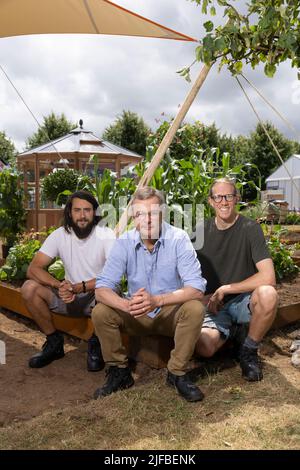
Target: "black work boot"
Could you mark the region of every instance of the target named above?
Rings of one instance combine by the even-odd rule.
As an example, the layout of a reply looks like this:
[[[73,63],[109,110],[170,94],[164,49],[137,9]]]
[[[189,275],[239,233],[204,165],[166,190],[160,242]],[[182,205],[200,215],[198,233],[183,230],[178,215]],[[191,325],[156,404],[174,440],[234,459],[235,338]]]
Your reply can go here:
[[[49,364],[53,361],[64,357],[64,339],[62,334],[56,331],[50,335],[47,335],[47,339],[42,348],[42,351],[36,354],[30,358],[29,363],[29,367],[34,368],[41,368]]]
[[[129,388],[134,385],[134,380],[128,367],[123,368],[119,368],[116,366],[110,366],[106,372],[107,380],[103,387],[96,389],[94,395],[94,399],[101,398],[99,397],[104,397],[120,390]]]
[[[94,334],[89,338],[88,342],[87,359],[87,370],[91,372],[99,371],[103,369],[104,367],[104,363],[101,352],[101,348],[100,343],[98,337]]]
[[[173,374],[168,370],[166,382],[168,386],[174,387],[181,396],[186,400],[190,402],[200,401],[204,399],[204,395],[202,392],[191,380],[187,375],[178,376]]]
[[[257,349],[249,348],[246,346],[242,346],[240,354],[240,364],[242,371],[242,376],[247,380],[252,382],[255,381],[259,381],[263,379],[262,367],[258,356]]]

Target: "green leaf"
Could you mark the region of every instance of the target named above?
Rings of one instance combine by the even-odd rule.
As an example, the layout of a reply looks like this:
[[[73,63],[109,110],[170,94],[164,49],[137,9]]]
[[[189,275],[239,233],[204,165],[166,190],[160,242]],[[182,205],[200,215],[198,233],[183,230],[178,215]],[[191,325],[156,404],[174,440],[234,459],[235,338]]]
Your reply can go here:
[[[266,64],[264,68],[264,71],[267,76],[271,78],[273,77],[276,71],[276,66],[273,64]]]
[[[243,63],[241,61],[237,61],[234,65],[234,69],[237,74],[241,73],[243,68]]]
[[[197,61],[202,61],[203,59],[203,46],[200,45],[199,47],[198,45],[195,51],[195,53]]]
[[[208,0],[203,0],[202,4],[202,8],[201,10],[203,14],[207,14],[207,12]]]
[[[184,67],[186,68],[181,69],[176,72],[177,73],[181,76],[184,77],[187,82],[191,82],[190,73],[190,68],[188,67]]]
[[[222,52],[223,52],[226,47],[227,47],[225,38],[223,37],[219,37],[214,41],[215,45],[215,50]]]
[[[208,21],[203,24],[203,25],[207,32],[211,32],[213,30],[214,26],[213,22],[212,21]]]
[[[57,279],[61,281],[63,280],[65,276],[65,272],[63,264],[61,259],[57,259],[54,263],[49,266],[48,271],[49,273]]]

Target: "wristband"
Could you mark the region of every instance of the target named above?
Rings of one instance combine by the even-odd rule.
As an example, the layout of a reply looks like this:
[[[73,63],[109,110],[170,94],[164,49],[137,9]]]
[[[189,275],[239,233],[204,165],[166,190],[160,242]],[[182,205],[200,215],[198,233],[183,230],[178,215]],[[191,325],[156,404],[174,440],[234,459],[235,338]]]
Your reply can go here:
[[[83,293],[86,293],[86,285],[85,281],[82,281]]]

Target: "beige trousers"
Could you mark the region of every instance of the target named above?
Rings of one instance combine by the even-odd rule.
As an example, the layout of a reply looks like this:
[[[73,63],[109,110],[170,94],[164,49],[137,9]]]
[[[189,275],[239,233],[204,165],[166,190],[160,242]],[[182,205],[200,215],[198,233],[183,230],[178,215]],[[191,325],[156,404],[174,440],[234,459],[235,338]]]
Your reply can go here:
[[[121,333],[126,333],[131,336],[143,336],[156,334],[165,336],[174,337],[174,348],[171,352],[167,367],[170,372],[176,375],[184,375],[186,371],[187,365],[194,352],[195,345],[200,333],[204,314],[204,308],[201,302],[197,300],[191,300],[180,305],[164,306],[156,317],[153,319],[145,315],[138,317],[134,317],[128,313],[119,310],[115,310],[107,305],[99,303],[95,306],[92,312],[92,319],[96,333],[100,340],[103,358],[106,364],[110,366],[117,366],[122,367],[127,366],[127,357],[126,350],[122,342]]]

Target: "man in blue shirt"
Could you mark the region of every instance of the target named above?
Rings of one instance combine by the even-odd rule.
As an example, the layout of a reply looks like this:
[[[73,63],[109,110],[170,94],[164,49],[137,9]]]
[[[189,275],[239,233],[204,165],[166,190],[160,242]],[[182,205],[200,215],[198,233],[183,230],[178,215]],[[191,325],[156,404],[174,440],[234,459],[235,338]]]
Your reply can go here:
[[[136,192],[132,204],[132,212],[135,228],[121,236],[115,243],[103,271],[96,279],[96,298],[98,302],[92,313],[92,320],[101,343],[103,358],[108,367],[107,374],[108,378],[104,386],[96,390],[94,398],[104,397],[119,390],[131,387],[135,383],[128,367],[126,350],[122,343],[121,331],[131,335],[149,335],[156,334],[174,337],[174,345],[168,364],[167,384],[175,388],[180,395],[188,401],[198,401],[204,398],[203,392],[186,376],[187,364],[193,354],[202,324],[204,309],[201,302],[205,291],[206,280],[202,278],[200,265],[188,235],[182,230],[163,222],[162,209],[164,202],[164,195],[154,188],[144,187]],[[118,294],[120,281],[124,274],[128,280],[128,298],[123,298]]]

